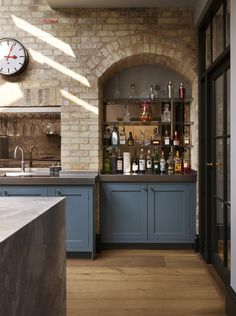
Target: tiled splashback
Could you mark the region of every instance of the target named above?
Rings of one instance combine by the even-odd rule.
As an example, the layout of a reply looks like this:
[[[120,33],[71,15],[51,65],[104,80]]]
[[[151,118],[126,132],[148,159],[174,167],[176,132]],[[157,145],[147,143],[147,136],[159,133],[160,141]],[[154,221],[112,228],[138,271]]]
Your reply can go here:
[[[34,145],[38,148],[38,155],[34,155],[34,159],[37,160],[37,166],[45,166],[47,161],[49,165],[54,161],[60,161],[61,143],[60,131],[61,123],[60,113],[4,113],[0,115],[0,155],[1,161],[0,163],[1,167],[8,166],[6,167],[14,166],[18,162],[13,159],[14,148],[18,145],[23,146],[26,162],[29,158],[30,147]]]

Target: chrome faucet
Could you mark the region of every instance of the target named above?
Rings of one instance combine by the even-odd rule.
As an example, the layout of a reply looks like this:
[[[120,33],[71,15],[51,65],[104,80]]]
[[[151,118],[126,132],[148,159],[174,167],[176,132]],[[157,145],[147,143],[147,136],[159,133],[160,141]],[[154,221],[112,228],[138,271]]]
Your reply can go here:
[[[30,149],[29,163],[29,167],[32,168],[33,164],[33,151],[36,151],[37,156],[38,154],[38,148],[34,145],[32,145]]]
[[[16,159],[17,152],[18,148],[21,152],[21,171],[22,173],[25,172],[25,166],[24,157],[24,153],[23,148],[19,145],[18,144],[15,148],[14,153],[14,158]]]

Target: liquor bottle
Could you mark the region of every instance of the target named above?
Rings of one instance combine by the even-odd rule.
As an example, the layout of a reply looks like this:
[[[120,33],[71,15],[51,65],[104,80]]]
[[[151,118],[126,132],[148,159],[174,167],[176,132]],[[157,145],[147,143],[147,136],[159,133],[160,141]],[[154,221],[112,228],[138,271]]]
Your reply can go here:
[[[141,152],[139,158],[139,172],[141,173],[145,173],[145,168],[146,164],[145,157],[143,152],[143,148],[141,148]]]
[[[129,136],[127,141],[128,145],[129,146],[133,146],[134,144],[134,140],[132,134],[132,132],[129,132]]]
[[[179,154],[179,151],[177,150],[175,155],[174,162],[174,169],[175,173],[180,174],[182,171],[182,160]]]
[[[138,172],[139,167],[138,164],[139,164],[138,161],[136,152],[136,150],[133,158],[132,161],[132,173],[137,174]]]
[[[181,84],[180,82],[179,91],[179,98],[180,100],[184,100],[185,96],[185,89],[182,82]]]
[[[167,98],[172,99],[174,96],[174,89],[173,82],[172,81],[168,81],[167,90]]]
[[[123,174],[123,157],[122,157],[120,148],[118,149],[117,164],[117,173],[121,174],[122,172]]]
[[[156,146],[160,145],[161,141],[161,137],[158,130],[158,126],[157,128],[154,128],[153,131],[152,139],[151,142],[152,140],[152,145],[158,145]]]
[[[110,174],[111,169],[110,166],[110,162],[109,151],[106,151],[105,157],[104,160],[104,173],[106,174]]]
[[[187,130],[185,128],[185,132],[183,136],[183,142],[184,146],[189,146],[191,144],[190,137],[190,136]]]
[[[190,153],[189,149],[185,149],[183,160],[183,173],[186,174],[190,172],[191,171],[190,158]]]
[[[164,142],[163,142],[165,146],[170,146],[171,142],[170,143],[170,138],[168,130],[166,128],[164,138]]]
[[[174,132],[173,141],[173,146],[179,146],[180,144],[179,135],[178,137],[178,132],[176,131]]]
[[[168,175],[170,175],[174,174],[174,162],[172,153],[170,150],[169,155],[167,162],[168,165],[167,170]]]
[[[125,127],[123,126],[120,133],[119,137],[119,141],[120,145],[126,145],[126,140]]]
[[[106,128],[104,134],[103,138],[104,142],[104,146],[110,146],[111,144],[111,135],[110,128]]]
[[[171,122],[171,118],[170,105],[167,103],[165,103],[163,107],[161,119],[164,122]]]
[[[148,153],[146,157],[146,171],[148,174],[152,174],[152,158],[150,152],[150,150],[148,150]]]
[[[117,172],[117,155],[114,147],[112,150],[112,153],[110,159],[110,173],[112,174],[116,174]]]
[[[160,164],[160,173],[163,174],[165,173],[166,163],[166,161],[164,156],[164,152],[163,149],[161,153]]]
[[[116,125],[115,127],[114,125],[113,130],[111,134],[111,145],[116,146],[118,146],[119,139],[118,135],[118,131]]]
[[[157,149],[154,150],[153,163],[153,173],[155,174],[159,174],[160,172],[160,166],[159,168],[160,160],[159,153]]]

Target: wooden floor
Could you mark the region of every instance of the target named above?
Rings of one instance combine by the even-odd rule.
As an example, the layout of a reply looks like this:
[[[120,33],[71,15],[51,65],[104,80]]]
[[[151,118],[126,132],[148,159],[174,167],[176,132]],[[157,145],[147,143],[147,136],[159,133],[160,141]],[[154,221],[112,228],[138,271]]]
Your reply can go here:
[[[198,254],[191,251],[174,251],[170,250],[166,251],[154,250],[113,250],[111,251],[103,251],[101,255],[94,261],[86,259],[69,259],[67,262],[67,316],[225,316],[223,298],[214,280],[210,274],[207,267]]]

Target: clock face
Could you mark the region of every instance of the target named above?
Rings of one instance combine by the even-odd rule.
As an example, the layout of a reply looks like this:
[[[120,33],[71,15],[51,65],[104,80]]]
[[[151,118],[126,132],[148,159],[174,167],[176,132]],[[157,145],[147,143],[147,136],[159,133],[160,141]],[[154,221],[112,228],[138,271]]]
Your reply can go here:
[[[28,55],[26,50],[22,44],[16,40],[14,39],[6,38],[2,38],[4,39],[0,39],[0,74],[2,75],[9,76],[20,73],[21,72],[25,69],[28,63]]]

